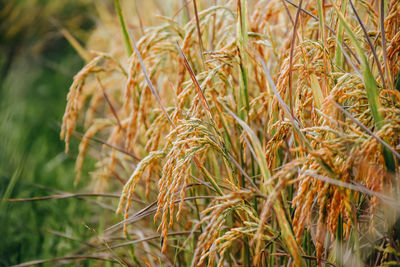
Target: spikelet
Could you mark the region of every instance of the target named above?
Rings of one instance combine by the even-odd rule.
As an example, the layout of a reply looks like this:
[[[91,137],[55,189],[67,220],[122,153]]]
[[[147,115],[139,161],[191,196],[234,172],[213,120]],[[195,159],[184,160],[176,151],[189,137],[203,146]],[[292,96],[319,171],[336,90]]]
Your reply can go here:
[[[245,212],[244,219],[247,215],[249,219],[258,220],[251,209],[242,205],[244,199],[246,199],[252,195],[252,193],[247,191],[238,191],[221,197],[215,198],[208,208],[201,212],[204,216],[199,223],[193,229],[200,227],[202,223],[207,222],[207,225],[203,232],[199,237],[199,242],[195,251],[192,262],[192,266],[201,266],[208,256],[211,261],[215,261],[215,252],[219,251],[220,256],[223,256],[222,252],[226,250],[232,243],[235,239],[228,239],[229,233],[219,236],[222,228],[230,213],[234,210],[239,211],[241,210]],[[252,235],[256,230],[256,224],[252,224]],[[223,261],[221,258],[218,264],[220,267]],[[243,227],[251,223],[243,222]],[[243,230],[242,235],[243,236],[248,235]],[[239,216],[241,215],[235,214]]]
[[[63,118],[63,122],[60,135],[61,139],[65,139],[66,145],[65,151],[68,152],[69,144],[70,137],[76,125],[77,121],[77,117],[81,107],[82,107],[82,103],[80,99],[81,94],[84,84],[86,78],[90,72],[92,72],[100,60],[104,59],[104,54],[96,57],[88,64],[74,77],[74,81],[71,86],[68,93],[67,98],[67,104]]]
[[[161,151],[153,151],[139,163],[136,168],[127,182],[124,186],[118,207],[116,213],[120,213],[124,207],[125,211],[124,216],[126,220],[128,217],[128,212],[131,205],[131,202],[135,188],[146,169],[156,162],[161,159],[165,156],[165,152]],[[124,227],[124,231],[126,234],[126,228],[127,226],[125,222]],[[124,206],[125,204],[125,209]]]
[[[175,209],[175,201],[178,194],[181,200],[178,211],[176,215],[178,220],[182,211],[186,188],[189,177],[188,172],[191,162],[196,157],[201,158],[201,155],[207,152],[209,148],[217,149],[220,153],[220,148],[210,139],[206,137],[213,134],[202,121],[198,119],[192,119],[182,124],[170,133],[169,137],[176,137],[177,139],[173,141],[165,162],[163,167],[162,176],[159,182],[158,207],[154,219],[156,220],[161,212],[161,222],[157,230],[162,230],[162,235],[164,239],[164,247],[161,249],[165,250],[167,242],[167,230],[172,227],[174,221]]]

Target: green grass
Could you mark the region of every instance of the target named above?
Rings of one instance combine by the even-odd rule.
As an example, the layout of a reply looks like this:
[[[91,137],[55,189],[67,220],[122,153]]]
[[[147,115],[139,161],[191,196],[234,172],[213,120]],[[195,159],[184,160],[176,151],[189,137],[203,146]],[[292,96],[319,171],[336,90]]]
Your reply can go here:
[[[0,65],[1,74],[0,85],[0,186],[0,234],[4,240],[0,245],[0,266],[8,266],[31,260],[67,255],[80,246],[82,241],[91,236],[84,224],[98,225],[90,220],[93,205],[79,199],[67,199],[33,202],[9,203],[8,198],[21,198],[59,194],[59,191],[70,192],[78,190],[73,185],[74,174],[73,169],[74,163],[73,158],[63,153],[63,144],[59,139],[59,123],[63,111],[65,95],[73,75],[84,63],[48,19],[51,14],[66,26],[70,26],[68,19],[73,19],[76,24],[86,29],[90,24],[87,19],[81,19],[82,13],[75,13],[80,7],[82,12],[89,10],[78,2],[73,5],[65,4],[61,13],[54,4],[31,1],[26,3],[7,3],[8,7],[14,5],[7,14],[6,9],[2,9],[0,50],[2,54]],[[25,20],[8,14],[23,12],[30,10]],[[48,35],[56,33],[56,38],[48,39]],[[41,11],[41,18],[37,17],[36,9]],[[36,22],[32,28],[31,20]]]

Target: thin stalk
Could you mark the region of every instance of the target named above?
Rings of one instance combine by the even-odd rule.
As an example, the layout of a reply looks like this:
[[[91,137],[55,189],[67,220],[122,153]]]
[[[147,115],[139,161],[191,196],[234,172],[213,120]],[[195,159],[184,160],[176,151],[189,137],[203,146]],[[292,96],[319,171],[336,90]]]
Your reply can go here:
[[[293,115],[293,97],[292,78],[292,72],[293,62],[294,48],[296,41],[296,37],[297,29],[299,21],[300,13],[303,0],[300,0],[297,11],[294,24],[292,37],[291,44],[290,55],[289,62],[290,60],[289,67],[289,82],[288,80],[289,88],[289,100],[290,114]]]
[[[17,182],[21,175],[23,167],[18,167],[14,172],[8,184],[4,194],[0,202],[0,210],[2,210],[4,206],[4,204],[5,206],[8,200],[9,202],[9,197],[10,197]],[[20,166],[24,166],[22,163]]]
[[[344,29],[343,28],[343,22],[340,20],[338,24],[338,27],[336,37],[335,62],[338,67],[339,68],[343,69],[344,67],[343,55],[342,51],[343,33]],[[342,2],[341,11],[344,15],[346,9],[347,1],[348,0],[343,0]]]
[[[196,22],[196,26],[198,35],[200,50],[201,57],[202,61],[203,69],[205,69],[205,63],[204,52],[204,48],[203,44],[201,31],[199,18],[198,13],[197,4],[196,0],[193,0],[194,11]]]
[[[248,63],[248,56],[246,50],[248,44],[247,13],[247,0],[237,0],[237,31],[239,55],[240,80],[240,84],[238,112],[239,116],[243,121],[247,121],[247,114],[249,110],[249,105],[248,82],[248,71],[247,67]],[[242,174],[241,177],[243,187],[245,187],[245,178]],[[241,154],[242,167],[244,167],[243,156],[245,152],[244,150]],[[254,160],[251,155],[251,161],[254,165]]]
[[[89,63],[91,59],[91,55],[90,54],[69,31],[63,28],[60,31],[61,33],[67,40],[71,45],[77,52],[81,58],[86,62],[84,63]]]
[[[312,255],[312,250],[311,243],[312,245],[312,240],[310,236],[310,234],[308,230],[306,230],[305,233],[304,244],[304,248],[307,254],[308,255]],[[311,267],[311,261],[307,261],[307,266],[310,267]]]
[[[240,88],[238,102],[238,112],[239,116],[242,120],[246,120],[246,112],[249,108],[248,83],[247,64],[247,60],[246,47],[248,42],[247,21],[247,0],[237,0],[237,15],[238,13],[237,22],[237,34],[238,36],[237,43],[239,51],[239,55],[240,79]]]
[[[337,251],[336,256],[336,263],[339,265],[337,266],[342,266],[343,262],[343,243],[342,245],[343,237],[343,221],[341,213],[339,213],[338,220],[338,222],[336,234]]]
[[[207,170],[200,162],[196,157],[193,158],[197,166],[197,168],[198,166],[205,177],[211,184],[218,193],[220,196],[224,195],[221,189],[214,179],[213,179],[211,175]]]
[[[302,8],[300,8],[301,11],[309,16],[315,20],[318,21],[319,19],[318,17],[314,15],[310,12]],[[344,46],[348,49],[351,55],[356,59],[357,63],[360,63],[359,60],[354,53],[346,43],[344,41]],[[336,36],[336,32],[328,25],[324,23],[325,27],[326,28],[330,31],[333,36]],[[291,1],[289,0],[283,0],[285,1],[293,6],[297,8],[299,8],[300,7]],[[343,47],[342,50],[344,53]]]
[[[114,0],[115,5],[117,14],[118,15],[121,26],[122,33],[124,38],[124,42],[126,50],[128,57],[130,57],[133,51],[133,49],[129,34],[127,28],[122,12],[120,2],[120,0]]]
[[[326,42],[325,30],[324,23],[325,17],[323,7],[322,0],[317,0],[318,11],[319,15],[319,26],[321,38],[323,46],[323,58],[325,75],[323,75],[324,77],[324,84],[323,82],[324,91],[327,95],[328,91],[327,86],[327,79],[326,81],[327,73],[331,73],[331,70],[327,57],[325,50],[328,46]]]
[[[381,0],[380,3],[380,27],[382,44],[383,56],[384,57],[385,71],[389,85],[389,88],[393,88],[393,81],[392,77],[388,63],[387,49],[386,44],[386,38],[384,25],[385,9],[385,0]]]

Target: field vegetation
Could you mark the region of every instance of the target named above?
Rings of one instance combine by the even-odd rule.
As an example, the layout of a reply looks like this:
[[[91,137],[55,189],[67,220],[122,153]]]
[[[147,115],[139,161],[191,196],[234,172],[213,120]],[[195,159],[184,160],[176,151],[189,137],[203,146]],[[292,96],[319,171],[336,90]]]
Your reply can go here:
[[[75,253],[54,261],[99,261],[129,266],[395,266],[400,264],[399,172],[400,124],[400,0],[314,0],[164,1],[114,1],[112,5],[96,3],[98,22],[85,46],[68,32],[67,38],[86,64],[75,76],[69,90],[61,131],[68,154],[71,140],[80,139],[75,166],[77,188],[84,188],[86,196],[95,196],[105,209],[97,215],[101,222],[96,229],[87,226],[92,235]],[[84,181],[90,167],[90,182]]]

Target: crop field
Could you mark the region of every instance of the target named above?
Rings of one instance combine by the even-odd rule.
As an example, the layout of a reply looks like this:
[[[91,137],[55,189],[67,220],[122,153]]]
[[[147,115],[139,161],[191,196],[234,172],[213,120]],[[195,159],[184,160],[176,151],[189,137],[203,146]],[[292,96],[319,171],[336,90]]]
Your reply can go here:
[[[76,266],[400,266],[400,153],[400,0],[154,0],[140,1],[111,0],[95,2],[90,12],[95,25],[88,29],[84,39],[67,27],[58,29],[84,63],[71,80],[59,126],[66,153],[75,160],[74,179],[68,178],[73,188],[70,193],[50,194],[25,198],[8,197],[4,202],[57,202],[61,198],[84,199],[97,207],[93,211],[88,207],[75,214],[66,212],[65,217],[83,217],[80,230],[72,237],[81,241],[69,251],[56,257],[37,257],[16,266],[69,264]],[[25,203],[13,203],[14,210]]]

